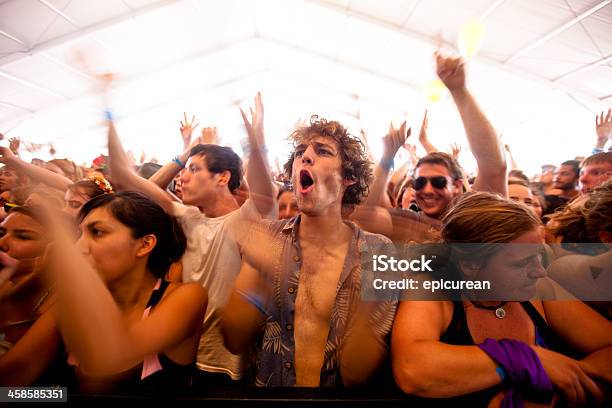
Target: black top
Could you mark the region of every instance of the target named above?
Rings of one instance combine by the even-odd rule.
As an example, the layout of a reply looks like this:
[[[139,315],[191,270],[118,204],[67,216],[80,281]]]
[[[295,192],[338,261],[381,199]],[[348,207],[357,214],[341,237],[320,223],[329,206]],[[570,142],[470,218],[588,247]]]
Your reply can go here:
[[[78,377],[80,392],[109,392],[121,394],[170,394],[184,392],[190,387],[195,367],[195,363],[184,365],[175,362],[162,353],[157,354],[162,369],[157,371],[141,380],[143,368],[143,363],[123,372],[104,378],[89,377],[80,373]],[[163,280],[158,288],[153,290],[145,309],[150,307],[154,308],[162,298],[169,285],[169,281]]]

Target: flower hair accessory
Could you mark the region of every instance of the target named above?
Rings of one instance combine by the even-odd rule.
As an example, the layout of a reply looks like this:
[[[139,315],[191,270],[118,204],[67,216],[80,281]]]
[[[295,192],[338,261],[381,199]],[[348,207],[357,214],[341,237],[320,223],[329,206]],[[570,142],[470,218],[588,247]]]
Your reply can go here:
[[[96,184],[105,194],[109,194],[114,192],[112,186],[103,176],[95,174],[89,177],[89,180]]]

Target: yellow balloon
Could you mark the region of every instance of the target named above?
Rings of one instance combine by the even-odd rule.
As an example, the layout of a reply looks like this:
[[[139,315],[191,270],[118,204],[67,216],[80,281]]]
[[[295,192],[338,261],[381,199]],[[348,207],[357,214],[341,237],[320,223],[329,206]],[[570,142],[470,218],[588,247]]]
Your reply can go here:
[[[436,102],[441,99],[445,90],[445,86],[440,79],[434,79],[426,83],[424,91],[425,91],[425,96],[428,101],[432,102]]]
[[[484,38],[484,24],[479,20],[475,19],[467,22],[460,31],[458,37],[458,47],[461,54],[464,58],[468,59],[474,56],[479,50],[482,45]]]

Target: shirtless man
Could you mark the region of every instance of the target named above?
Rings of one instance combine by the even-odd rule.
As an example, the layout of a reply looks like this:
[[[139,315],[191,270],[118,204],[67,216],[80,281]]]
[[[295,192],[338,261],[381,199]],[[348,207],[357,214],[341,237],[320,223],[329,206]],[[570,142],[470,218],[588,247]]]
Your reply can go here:
[[[359,302],[362,270],[361,253],[389,243],[385,238],[364,232],[352,223],[342,221],[341,207],[359,204],[373,175],[363,145],[338,122],[322,120],[313,115],[310,126],[297,129],[292,135],[296,148],[284,169],[292,181],[301,214],[291,219],[269,223],[264,228],[267,234],[255,239],[259,251],[248,251],[222,319],[224,338],[229,351],[239,352],[256,340],[254,354],[256,364],[252,369],[250,382],[260,386],[336,386],[340,381],[340,372],[343,385],[365,382],[382,363],[387,351],[386,337],[391,328],[396,302]],[[367,316],[375,316],[376,322],[368,321]]]

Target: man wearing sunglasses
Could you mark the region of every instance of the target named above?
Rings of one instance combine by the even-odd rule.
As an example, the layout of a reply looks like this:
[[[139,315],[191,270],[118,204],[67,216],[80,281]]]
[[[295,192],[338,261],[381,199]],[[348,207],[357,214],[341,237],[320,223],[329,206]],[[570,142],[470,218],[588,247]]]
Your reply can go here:
[[[429,226],[436,227],[442,217],[450,207],[454,198],[462,193],[463,174],[460,167],[452,157],[444,153],[433,152],[420,159],[415,168],[413,176],[416,202],[420,210],[420,214],[410,211],[392,211],[393,214],[379,206],[381,193],[384,189],[394,156],[410,134],[404,124],[399,130],[391,128],[390,132],[384,139],[385,150],[381,161],[376,170],[376,181],[372,187],[370,196],[365,206],[358,208],[353,217],[366,230],[387,235],[397,242],[422,241]],[[446,57],[436,52],[437,74],[449,91],[456,105],[462,120],[470,149],[476,160],[478,167],[478,174],[473,185],[474,190],[498,193],[507,198],[507,166],[503,146],[497,134],[466,86],[464,63],[459,57]]]
[[[418,207],[428,216],[435,219],[439,219],[446,211],[450,207],[452,200],[462,192],[462,172],[458,164],[452,157],[447,154],[439,152],[433,152],[420,159],[416,166],[414,174],[413,185],[415,192],[415,197]]]

